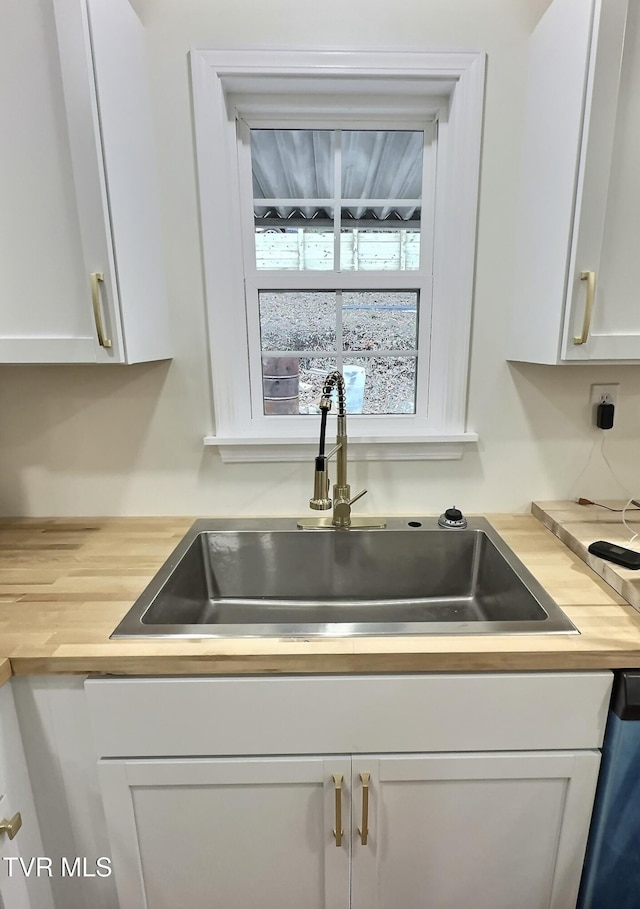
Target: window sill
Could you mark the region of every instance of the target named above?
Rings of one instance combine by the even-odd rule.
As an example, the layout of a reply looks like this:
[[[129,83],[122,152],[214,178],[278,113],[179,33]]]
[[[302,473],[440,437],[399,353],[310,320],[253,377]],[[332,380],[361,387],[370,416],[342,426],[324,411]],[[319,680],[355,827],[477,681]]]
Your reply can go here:
[[[478,442],[478,435],[471,432],[444,435],[397,437],[393,439],[381,437],[349,437],[349,459],[356,461],[449,460],[461,460],[465,446]],[[268,439],[263,438],[204,436],[204,447],[217,447],[224,462],[234,463],[253,462],[291,462],[312,461],[317,452],[318,442],[316,438],[291,438],[284,442],[281,438]],[[329,439],[326,450],[331,450],[333,444]]]

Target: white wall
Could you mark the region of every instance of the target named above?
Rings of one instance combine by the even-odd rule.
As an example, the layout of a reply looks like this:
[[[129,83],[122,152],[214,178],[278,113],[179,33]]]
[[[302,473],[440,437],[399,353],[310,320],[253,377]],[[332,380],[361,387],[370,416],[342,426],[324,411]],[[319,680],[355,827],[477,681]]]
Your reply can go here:
[[[542,367],[506,364],[504,357],[507,317],[512,279],[512,244],[526,39],[549,0],[328,0],[314,4],[294,0],[132,0],[148,31],[159,155],[168,284],[172,310],[175,356],[173,362],[132,367],[0,367],[0,513],[21,515],[174,514],[305,514],[311,489],[311,464],[224,465],[214,449],[204,449],[201,438],[212,431],[187,54],[191,45],[300,47],[313,46],[473,49],[488,52],[488,63],[468,426],[479,433],[480,441],[457,462],[360,463],[352,465],[352,486],[368,485],[371,494],[356,507],[364,510],[391,513],[437,512],[454,503],[470,511],[526,511],[531,500],[576,496],[623,496],[598,447],[604,435],[589,426],[589,391],[591,382],[621,382],[616,427],[606,437],[605,454],[624,484],[639,493],[640,479],[634,467],[640,450],[640,367]]]

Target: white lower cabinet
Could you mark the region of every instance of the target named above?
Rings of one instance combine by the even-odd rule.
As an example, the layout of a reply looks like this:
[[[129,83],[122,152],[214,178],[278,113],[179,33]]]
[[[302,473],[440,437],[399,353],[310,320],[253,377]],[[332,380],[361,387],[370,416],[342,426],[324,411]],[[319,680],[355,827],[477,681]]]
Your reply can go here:
[[[0,690],[0,909],[53,909],[52,897],[39,829],[12,692],[11,683],[5,683]]]
[[[302,909],[570,909],[575,906],[598,771],[611,682],[610,672],[299,678],[89,680],[85,685],[98,761],[98,772],[120,909],[161,909],[179,904],[194,909]]]
[[[536,909],[573,906],[579,871],[574,848],[581,850],[599,766],[598,753],[377,755],[187,760],[103,760],[99,768],[121,909],[163,909],[168,906],[280,909],[411,909],[472,906],[476,909]]]

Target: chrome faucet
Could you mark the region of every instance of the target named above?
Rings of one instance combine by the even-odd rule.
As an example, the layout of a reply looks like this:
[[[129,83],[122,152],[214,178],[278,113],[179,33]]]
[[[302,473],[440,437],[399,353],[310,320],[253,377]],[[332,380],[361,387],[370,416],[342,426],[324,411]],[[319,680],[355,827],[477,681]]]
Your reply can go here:
[[[351,515],[351,506],[367,492],[365,488],[352,497],[347,477],[347,454],[348,444],[346,422],[346,399],[344,378],[340,372],[335,369],[326,376],[319,405],[321,413],[321,423],[318,455],[315,460],[313,497],[309,501],[310,508],[314,510],[326,510],[333,509],[331,518],[317,518],[301,519],[297,525],[302,528],[316,528],[321,527],[343,529],[354,527],[382,528],[386,526],[386,520],[377,517],[361,516],[353,519]],[[338,404],[336,443],[329,453],[325,453],[325,442],[327,415],[332,405],[332,395],[335,388],[337,394]],[[336,453],[337,478],[333,488],[333,499],[329,495],[328,461]]]

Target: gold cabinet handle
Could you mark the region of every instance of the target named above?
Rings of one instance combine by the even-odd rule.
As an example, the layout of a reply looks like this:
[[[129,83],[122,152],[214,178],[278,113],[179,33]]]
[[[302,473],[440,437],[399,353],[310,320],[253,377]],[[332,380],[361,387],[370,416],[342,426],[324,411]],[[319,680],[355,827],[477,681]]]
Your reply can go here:
[[[581,345],[586,343],[589,336],[590,326],[595,296],[595,271],[582,271],[580,275],[580,281],[587,281],[586,302],[581,336],[574,336],[573,341],[574,345]]]
[[[358,829],[361,839],[361,845],[367,845],[368,837],[368,828],[369,822],[368,818],[369,812],[369,789],[370,773],[360,773],[360,779],[362,783],[362,826]]]
[[[8,820],[4,817],[0,822],[0,836],[7,834],[10,840],[12,841],[22,826],[22,820],[20,812],[17,812],[12,818]]]
[[[333,779],[335,790],[335,827],[332,831],[336,841],[336,847],[341,847],[342,843],[343,830],[342,823],[342,786],[343,774],[334,774]]]
[[[102,315],[102,311],[100,303],[100,283],[104,283],[104,274],[95,272],[90,274],[91,284],[91,290],[93,311],[98,341],[101,347],[108,349],[112,347],[112,342],[110,338],[106,337]]]

